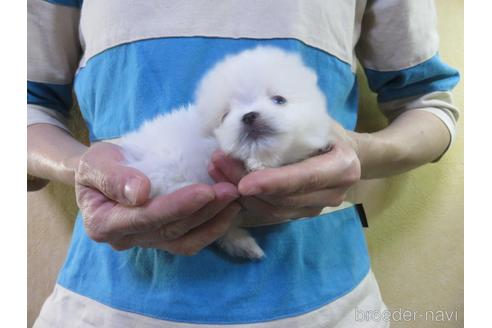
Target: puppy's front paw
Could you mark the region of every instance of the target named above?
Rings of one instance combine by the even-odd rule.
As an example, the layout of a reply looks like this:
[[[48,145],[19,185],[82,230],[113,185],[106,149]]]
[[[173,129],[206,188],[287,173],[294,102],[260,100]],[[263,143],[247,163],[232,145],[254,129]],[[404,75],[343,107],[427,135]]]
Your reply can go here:
[[[257,243],[245,229],[234,227],[229,230],[224,236],[217,241],[218,245],[229,255],[235,257],[241,257],[253,260],[258,260],[265,257],[263,250],[259,247]]]
[[[265,168],[265,165],[257,159],[249,158],[246,162],[246,167],[250,172],[260,170]]]

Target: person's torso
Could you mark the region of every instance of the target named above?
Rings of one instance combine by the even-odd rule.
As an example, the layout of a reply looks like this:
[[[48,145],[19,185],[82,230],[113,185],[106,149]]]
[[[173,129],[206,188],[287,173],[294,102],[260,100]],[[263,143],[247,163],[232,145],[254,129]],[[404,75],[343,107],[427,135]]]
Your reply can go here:
[[[107,1],[85,0],[81,12],[80,33],[84,54],[75,78],[75,90],[81,111],[89,129],[91,141],[113,139],[137,128],[144,121],[174,108],[194,102],[194,90],[203,74],[226,55],[259,45],[271,45],[299,53],[306,64],[318,73],[320,87],[327,97],[329,113],[348,130],[355,127],[357,111],[357,86],[353,48],[358,38],[365,1],[346,0],[228,1],[145,1],[115,0]],[[339,299],[354,289],[369,273],[369,260],[364,237],[357,212],[353,206],[313,218],[271,226],[250,228],[252,234],[267,254],[266,259],[256,262],[230,259],[211,245],[193,257],[174,256],[164,251],[136,248],[118,253],[107,245],[95,243],[85,233],[79,215],[67,260],[57,282],[65,288],[117,309],[171,321],[217,324],[263,322],[307,313]]]

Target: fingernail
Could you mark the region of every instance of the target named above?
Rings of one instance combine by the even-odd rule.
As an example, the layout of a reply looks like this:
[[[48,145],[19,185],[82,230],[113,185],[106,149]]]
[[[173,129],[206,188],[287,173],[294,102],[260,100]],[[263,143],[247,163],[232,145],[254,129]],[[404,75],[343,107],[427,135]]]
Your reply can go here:
[[[125,198],[130,202],[128,203],[133,204],[133,205],[137,203],[137,200],[141,186],[142,182],[139,178],[130,178],[126,183],[124,187],[124,194]]]

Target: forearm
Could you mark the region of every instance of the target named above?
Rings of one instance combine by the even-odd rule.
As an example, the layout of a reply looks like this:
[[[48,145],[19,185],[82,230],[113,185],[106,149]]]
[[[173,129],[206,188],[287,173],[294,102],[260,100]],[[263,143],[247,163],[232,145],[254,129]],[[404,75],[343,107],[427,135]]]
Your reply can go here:
[[[400,115],[386,128],[374,133],[349,133],[355,142],[361,164],[362,173],[362,179],[379,178],[399,174],[435,160],[441,156],[448,146],[450,141],[450,135],[449,131],[443,122],[433,114],[427,112],[415,110],[410,110]]]
[[[35,124],[27,127],[27,162],[28,174],[43,179],[57,181],[74,186],[74,174],[78,164],[80,156],[86,151],[87,147],[76,140],[67,132],[55,126],[48,124]]]

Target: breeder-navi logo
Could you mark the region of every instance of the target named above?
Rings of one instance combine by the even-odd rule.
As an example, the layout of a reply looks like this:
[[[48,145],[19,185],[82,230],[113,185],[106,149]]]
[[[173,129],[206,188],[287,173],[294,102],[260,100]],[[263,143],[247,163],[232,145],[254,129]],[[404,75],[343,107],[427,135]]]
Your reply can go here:
[[[358,322],[368,321],[377,322],[387,322],[392,321],[394,322],[403,321],[407,322],[420,320],[437,322],[458,321],[458,307],[455,311],[439,310],[431,310],[422,312],[399,308],[393,311],[387,310],[362,310],[358,308],[355,308],[355,320]]]

